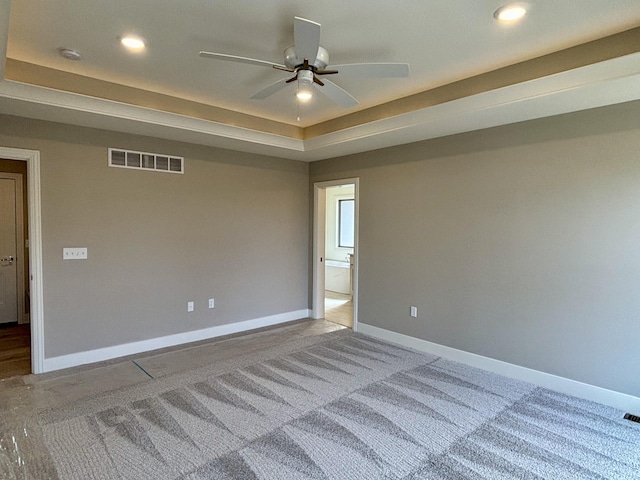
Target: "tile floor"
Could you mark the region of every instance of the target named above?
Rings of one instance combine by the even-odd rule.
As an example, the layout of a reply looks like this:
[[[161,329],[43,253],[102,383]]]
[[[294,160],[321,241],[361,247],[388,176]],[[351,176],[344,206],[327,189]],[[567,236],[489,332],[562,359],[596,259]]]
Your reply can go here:
[[[352,296],[326,290],[325,293],[325,319],[344,326],[348,328],[353,328],[353,321],[354,313]]]
[[[283,343],[292,338],[316,335],[345,328],[340,325],[324,320],[314,320],[306,319],[282,325],[195,343],[180,347],[173,347],[105,362],[39,375],[26,375],[0,380],[0,478],[31,479],[58,478],[41,442],[41,432],[36,420],[36,413],[41,409],[69,404],[97,394],[105,394],[121,388],[149,382],[156,378],[201,367],[205,365]]]

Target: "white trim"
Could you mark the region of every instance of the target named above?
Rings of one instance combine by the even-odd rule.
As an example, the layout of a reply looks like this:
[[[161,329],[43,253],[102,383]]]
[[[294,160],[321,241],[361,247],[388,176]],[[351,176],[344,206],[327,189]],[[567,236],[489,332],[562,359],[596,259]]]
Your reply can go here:
[[[311,316],[315,319],[324,318],[325,310],[325,270],[323,267],[323,261],[321,257],[325,256],[326,247],[325,243],[326,227],[326,190],[317,183],[314,186],[313,234],[312,257],[313,278],[312,276],[312,312]]]
[[[40,151],[4,147],[0,146],[0,157],[12,160],[27,161],[28,202],[29,216],[28,220],[29,240],[29,254],[31,282],[30,287],[30,314],[31,336],[31,355],[32,373],[43,373],[44,353],[44,318],[43,295],[43,280],[41,216],[40,167]]]
[[[577,397],[604,404],[629,412],[640,412],[640,398],[562,377],[460,350],[391,331],[370,325],[361,323],[359,327],[359,332],[370,336],[469,365],[512,378],[524,381],[546,388]]]
[[[628,55],[469,96],[391,117],[354,126],[308,139],[304,141],[304,159],[308,162],[374,150],[467,132],[626,102],[640,99],[640,52]]]
[[[266,155],[303,160],[304,145],[303,140],[282,135],[264,132],[203,119],[126,104],[114,101],[7,80],[0,80],[0,113],[74,125],[154,137]]]
[[[308,162],[363,152],[502,125],[640,99],[640,51],[623,56],[496,89],[437,105],[359,125],[305,140],[126,104],[122,103],[3,79],[4,61],[0,61],[0,113],[168,139]],[[10,0],[0,0],[0,58],[4,59],[8,39]]]
[[[327,181],[315,182],[314,187],[313,236],[313,244],[312,251],[313,257],[312,266],[313,270],[312,283],[312,307],[311,314],[313,319],[324,318],[324,303],[325,299],[324,288],[325,281],[324,276],[324,264],[319,258],[325,256],[326,201],[325,190],[330,187],[353,184],[355,205],[354,220],[354,266],[353,289],[353,331],[358,331],[358,295],[359,239],[359,177],[350,178]]]
[[[270,326],[309,317],[309,309],[288,312],[229,324],[221,325],[199,330],[181,333],[135,342],[49,358],[44,359],[44,372],[48,372],[116,358],[189,343],[218,337],[235,333],[244,332],[263,327]]]

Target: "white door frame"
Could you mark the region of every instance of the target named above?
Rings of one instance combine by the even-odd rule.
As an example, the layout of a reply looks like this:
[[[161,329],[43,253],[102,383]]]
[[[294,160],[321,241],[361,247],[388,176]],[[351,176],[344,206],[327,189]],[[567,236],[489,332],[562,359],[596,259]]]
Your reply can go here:
[[[30,282],[30,314],[31,336],[31,355],[32,373],[42,373],[44,369],[44,319],[43,296],[43,277],[41,215],[40,164],[40,151],[4,147],[0,146],[0,158],[23,161],[27,161],[28,208],[29,212],[28,224],[29,238]]]
[[[353,289],[353,331],[357,331],[358,325],[358,278],[359,256],[359,178],[349,178],[336,180],[319,182],[314,182],[314,205],[313,228],[313,261],[312,304],[312,319],[324,318],[325,282],[325,270],[324,266],[326,218],[326,188],[349,184],[354,184],[355,213],[354,211],[354,266]]]

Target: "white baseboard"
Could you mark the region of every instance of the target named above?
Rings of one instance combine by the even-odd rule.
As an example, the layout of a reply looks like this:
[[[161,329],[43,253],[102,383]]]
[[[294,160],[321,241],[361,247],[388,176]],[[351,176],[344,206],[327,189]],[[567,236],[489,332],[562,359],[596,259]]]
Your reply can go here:
[[[546,388],[577,397],[607,405],[636,414],[640,411],[640,398],[562,377],[490,358],[449,347],[362,323],[359,323],[358,332],[403,346],[442,357],[509,377],[524,381]]]
[[[247,331],[309,317],[310,313],[309,309],[295,311],[228,324],[146,340],[54,357],[44,359],[43,373],[116,358],[184,344]]]

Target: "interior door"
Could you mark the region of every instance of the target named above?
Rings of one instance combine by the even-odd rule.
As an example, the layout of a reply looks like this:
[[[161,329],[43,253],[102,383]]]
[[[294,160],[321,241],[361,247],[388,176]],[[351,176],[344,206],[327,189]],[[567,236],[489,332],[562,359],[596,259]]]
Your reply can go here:
[[[16,180],[11,178],[0,178],[0,323],[17,322],[19,313],[18,306],[18,275],[17,246],[16,195],[17,191]]]

